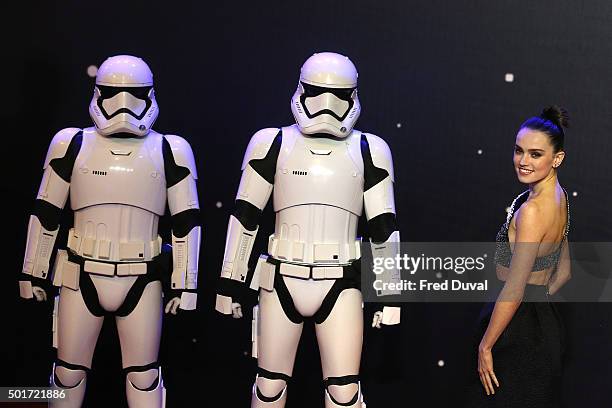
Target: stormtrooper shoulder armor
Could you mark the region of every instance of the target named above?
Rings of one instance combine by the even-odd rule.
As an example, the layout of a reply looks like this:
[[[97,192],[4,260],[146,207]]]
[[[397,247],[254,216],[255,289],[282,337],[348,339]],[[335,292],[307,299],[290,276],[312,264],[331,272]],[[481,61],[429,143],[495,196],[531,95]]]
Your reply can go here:
[[[378,168],[383,169],[388,172],[391,179],[394,183],[393,161],[390,149],[386,142],[381,138],[375,135],[367,133],[363,133],[367,141],[373,165]]]
[[[187,168],[190,172],[194,179],[197,179],[197,171],[194,157],[192,149],[188,142],[183,138],[179,136],[175,135],[165,135],[164,137],[170,145],[171,151],[175,162],[178,166]]]
[[[49,166],[51,161],[55,159],[60,159],[65,157],[73,137],[82,130],[78,128],[65,128],[56,133],[52,140],[50,144],[44,164],[43,168],[45,169]]]
[[[241,170],[245,169],[247,165],[251,160],[262,159],[267,155],[276,137],[280,131],[278,128],[266,128],[256,132],[251,138],[245,153],[242,165]]]

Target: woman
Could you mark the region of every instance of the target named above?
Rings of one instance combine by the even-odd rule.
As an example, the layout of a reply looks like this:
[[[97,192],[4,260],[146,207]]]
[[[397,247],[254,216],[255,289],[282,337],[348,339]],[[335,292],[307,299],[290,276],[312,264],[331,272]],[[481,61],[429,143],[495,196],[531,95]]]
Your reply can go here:
[[[553,105],[545,109],[540,116],[532,117],[523,123],[516,137],[514,153],[514,167],[519,180],[530,188],[515,199],[508,213],[507,220],[498,234],[496,255],[497,277],[505,283],[496,303],[486,308],[481,324],[484,331],[478,349],[478,372],[481,384],[470,395],[469,407],[555,407],[559,394],[557,388],[560,377],[563,342],[561,321],[553,304],[548,301],[548,296],[554,294],[570,277],[569,253],[567,238],[569,227],[569,208],[567,194],[558,182],[557,171],[565,156],[563,148],[564,129],[568,124],[567,111]]]

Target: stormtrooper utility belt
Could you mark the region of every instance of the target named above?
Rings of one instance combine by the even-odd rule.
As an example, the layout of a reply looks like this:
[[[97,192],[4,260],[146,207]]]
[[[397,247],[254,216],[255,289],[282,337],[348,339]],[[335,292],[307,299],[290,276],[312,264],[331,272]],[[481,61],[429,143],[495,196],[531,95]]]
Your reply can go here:
[[[360,259],[354,260],[350,265],[338,266],[329,265],[323,266],[307,265],[303,265],[285,262],[266,255],[261,255],[257,263],[250,286],[252,289],[256,290],[260,287],[271,291],[274,286],[274,276],[277,274],[290,277],[308,280],[344,279],[359,282],[360,274]]]
[[[74,290],[80,290],[88,310],[95,316],[102,316],[108,313],[101,307],[96,289],[90,275],[113,277],[123,277],[136,276],[136,279],[129,290],[123,303],[113,314],[119,316],[126,316],[130,314],[138,303],[146,285],[152,281],[161,280],[164,270],[170,268],[164,264],[169,260],[162,255],[158,256],[151,261],[136,263],[120,263],[92,261],[64,250],[59,250],[56,257],[53,280],[54,286],[62,286]]]
[[[76,290],[78,288],[79,276],[81,272],[85,272],[96,275],[111,276],[124,276],[149,275],[152,281],[160,278],[160,270],[159,265],[161,256],[150,261],[134,263],[126,263],[104,262],[89,260],[73,253],[70,251],[59,250],[56,257],[53,280],[54,286],[66,286]]]

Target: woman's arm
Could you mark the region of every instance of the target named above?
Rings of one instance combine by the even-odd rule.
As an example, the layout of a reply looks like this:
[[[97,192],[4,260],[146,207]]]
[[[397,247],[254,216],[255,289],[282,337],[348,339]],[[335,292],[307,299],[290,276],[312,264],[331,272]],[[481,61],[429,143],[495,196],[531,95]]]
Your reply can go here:
[[[492,348],[513,317],[523,298],[524,290],[533,266],[534,262],[537,257],[539,246],[544,236],[545,230],[540,221],[540,211],[536,203],[526,202],[516,214],[516,236],[512,259],[505,284],[497,300],[487,329],[479,346],[479,373],[487,394],[494,393],[492,382],[500,387],[493,370],[493,362],[491,352]]]
[[[488,328],[483,337],[483,344],[491,348],[495,343],[512,318],[523,298],[524,290],[531,272],[534,262],[537,257],[539,246],[544,236],[545,230],[539,221],[539,209],[535,203],[525,203],[517,214],[516,223],[516,236],[512,259],[505,284],[497,300]]]

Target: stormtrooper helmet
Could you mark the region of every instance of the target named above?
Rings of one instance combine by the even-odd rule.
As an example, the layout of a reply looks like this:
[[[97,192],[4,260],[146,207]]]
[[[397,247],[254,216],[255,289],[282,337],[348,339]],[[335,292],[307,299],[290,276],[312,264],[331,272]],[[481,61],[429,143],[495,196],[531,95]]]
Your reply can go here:
[[[339,138],[343,138],[349,135],[360,114],[360,105],[357,93],[357,82],[358,74],[356,68],[348,57],[333,52],[325,52],[312,55],[302,66],[298,86],[291,100],[291,108],[297,124],[301,132],[305,134],[323,133]]]
[[[140,58],[127,55],[120,55],[107,58],[97,71],[94,93],[89,109],[90,115],[93,120],[98,132],[104,135],[119,133],[127,133],[139,136],[145,136],[150,130],[158,115],[158,106],[155,99],[153,84],[153,75],[147,64]]]

